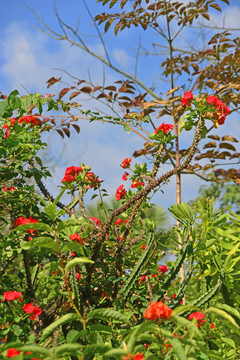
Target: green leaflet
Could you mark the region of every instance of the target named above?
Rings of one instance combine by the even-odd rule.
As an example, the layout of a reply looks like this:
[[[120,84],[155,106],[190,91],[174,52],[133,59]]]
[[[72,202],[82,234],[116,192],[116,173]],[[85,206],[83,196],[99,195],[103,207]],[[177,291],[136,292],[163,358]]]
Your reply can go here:
[[[106,344],[95,344],[93,345],[89,345],[85,348],[83,353],[84,355],[84,359],[88,359],[91,356],[98,354],[104,354],[112,348],[110,345]]]
[[[55,251],[56,252],[58,252],[58,248],[56,243],[53,238],[45,236],[46,237],[42,236],[43,237],[36,237],[32,239],[29,243],[29,244],[31,248],[38,247],[43,247],[48,248]]]
[[[94,309],[89,312],[86,319],[87,322],[92,319],[111,319],[125,323],[129,323],[129,321],[128,317],[121,313],[117,311],[112,309],[101,308],[99,309]]]
[[[214,307],[211,307],[204,311],[206,313],[211,312],[216,314],[224,318],[230,322],[233,326],[236,330],[237,328],[237,332],[239,335],[239,329],[240,329],[238,325],[232,316],[230,315],[225,311]]]
[[[87,263],[93,263],[93,261],[85,257],[77,257],[79,258],[75,258],[71,260],[66,264],[65,269],[67,273],[69,270],[77,265]]]
[[[42,335],[40,339],[40,343],[41,342],[43,341],[53,333],[55,329],[61,326],[66,323],[74,321],[82,321],[82,320],[78,314],[74,313],[71,313],[67,314],[58,319],[43,330]]]
[[[219,280],[215,287],[214,287],[204,294],[198,299],[192,302],[190,305],[194,306],[201,307],[213,297],[216,293],[220,287],[222,282]]]
[[[148,259],[151,248],[154,242],[154,235],[155,234],[151,233],[147,241],[147,246],[145,250],[137,263],[131,272],[130,276],[128,278],[124,287],[119,291],[119,295],[120,295],[122,301],[126,300],[127,296],[128,296],[140,273],[145,263]]]
[[[193,270],[192,264],[193,262],[193,257],[194,256],[190,255],[189,260],[189,270],[185,277],[184,281],[182,282],[176,295],[176,298],[170,303],[169,307],[172,309],[176,308],[176,306],[178,306],[184,295],[188,285],[188,283],[191,277]]]
[[[20,350],[26,352],[30,351],[32,352],[32,356],[36,356],[43,355],[45,357],[50,357],[51,355],[51,350],[44,347],[38,345],[32,344],[31,345],[27,345],[19,347],[18,346],[18,350]]]
[[[165,281],[162,285],[161,289],[155,296],[152,302],[159,301],[164,296],[170,285],[173,280],[179,271],[180,268],[185,258],[190,247],[190,243],[188,242],[189,230],[189,224],[188,224],[186,229],[184,238],[183,239],[183,246],[181,250],[181,252],[176,261],[174,266],[171,270]]]
[[[60,346],[59,346],[52,349],[52,353],[54,354],[55,358],[66,356],[78,356],[78,357],[82,354],[81,349],[84,347],[80,344],[65,344]]]

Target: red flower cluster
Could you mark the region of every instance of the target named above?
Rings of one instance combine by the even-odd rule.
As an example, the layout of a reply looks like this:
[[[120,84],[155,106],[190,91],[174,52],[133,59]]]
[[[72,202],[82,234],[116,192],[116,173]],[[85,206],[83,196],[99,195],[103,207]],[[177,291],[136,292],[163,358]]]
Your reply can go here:
[[[9,358],[12,358],[16,356],[21,354],[23,352],[16,350],[18,349],[12,348],[11,348],[7,350],[7,354],[5,355]]]
[[[214,118],[216,118],[217,121],[219,125],[220,125],[224,124],[226,117],[229,114],[230,110],[221,100],[216,97],[212,95],[209,95],[206,100],[212,107],[216,108],[217,112],[213,114]]]
[[[22,217],[17,218],[14,223],[15,228],[16,227],[20,225],[24,225],[30,223],[38,223],[38,220],[33,218],[30,215],[29,219],[22,216]],[[34,235],[34,233],[35,229],[29,229],[26,231],[32,235]],[[30,236],[28,240],[31,240],[32,239]]]
[[[144,358],[143,353],[139,353],[139,354],[133,356],[133,358],[130,352],[129,354],[124,356],[122,359],[123,360],[141,360],[145,359],[145,356]]]
[[[170,124],[164,124],[164,121],[159,127],[155,129],[155,133],[157,134],[161,133],[162,130],[163,133],[167,133],[171,131],[172,129],[173,131],[174,125]]]
[[[203,320],[205,316],[205,314],[201,312],[194,312],[196,313],[191,313],[188,318],[188,320],[193,320],[195,318],[197,321],[197,326],[200,327],[201,327],[203,322],[206,322],[206,320]]]
[[[80,243],[82,244],[80,245],[84,245],[84,243],[82,239],[79,234],[75,233],[70,235],[69,234],[69,238],[74,241],[76,241]]]
[[[30,319],[35,320],[37,315],[38,317],[42,312],[41,308],[35,307],[32,303],[28,303],[30,304],[27,304],[22,307],[25,312],[29,314],[33,313],[32,317],[31,315],[30,318]]]
[[[4,299],[8,301],[12,301],[18,299],[19,299],[20,303],[21,302],[24,300],[20,297],[22,297],[22,293],[17,291],[11,291],[9,292],[5,292],[3,293]]]
[[[172,310],[162,302],[161,301],[159,302],[155,301],[154,303],[150,304],[150,305],[146,310],[143,317],[146,319],[153,320],[158,320],[159,318],[163,319],[167,319],[171,316]]]
[[[9,119],[10,121],[10,125],[5,124],[1,127],[4,129],[6,129],[4,136],[6,139],[9,138],[10,132],[10,128],[15,124],[16,120],[15,118],[11,118]]]
[[[38,119],[34,116],[22,116],[18,121],[19,124],[28,123],[26,124],[31,124],[32,126],[39,125],[39,123]]]
[[[100,220],[94,217],[91,217],[92,220],[101,228],[102,227],[101,222]]]
[[[120,165],[123,169],[124,167],[124,169],[129,167],[132,159],[130,158],[125,158]]]
[[[118,218],[115,223],[115,225],[120,225],[122,223],[127,223],[127,220],[123,220],[119,218]]]
[[[65,175],[61,181],[62,182],[69,182],[76,181],[76,176],[80,174],[79,173],[83,171],[82,168],[82,167],[71,166],[69,167],[65,170]]]
[[[9,192],[16,191],[19,190],[15,187],[11,186],[12,187],[8,186],[4,186],[6,187],[2,188],[3,193],[4,192]]]
[[[131,188],[136,188],[142,185],[142,186],[146,185],[144,183],[140,181],[138,182],[134,180],[133,181],[131,185]]]
[[[164,273],[168,272],[168,267],[164,265],[160,265],[158,269],[159,271],[159,273]]]
[[[92,172],[87,172],[86,174],[87,182],[90,183],[85,186],[89,189],[93,188],[96,189],[99,185],[100,181],[98,177]]]
[[[121,199],[124,199],[126,195],[127,191],[124,189],[124,185],[120,185],[117,189],[116,193],[115,194],[116,199],[117,201]]]
[[[184,107],[185,105],[190,106],[191,104],[192,99],[193,101],[193,95],[191,91],[184,93],[183,100],[182,98],[181,102]]]

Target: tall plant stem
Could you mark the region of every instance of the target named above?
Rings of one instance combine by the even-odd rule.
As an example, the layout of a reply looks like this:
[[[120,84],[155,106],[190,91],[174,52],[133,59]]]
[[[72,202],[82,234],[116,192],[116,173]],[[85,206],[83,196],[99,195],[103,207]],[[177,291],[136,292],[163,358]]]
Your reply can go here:
[[[169,45],[170,63],[171,89],[173,89],[175,85],[174,84],[173,63],[173,40],[171,35],[170,26],[170,22],[168,16],[166,2],[165,0],[166,18],[167,23],[168,41]],[[179,144],[178,123],[178,118],[174,110],[175,106],[174,102],[173,100],[172,107],[173,117],[175,128],[174,127],[176,139],[175,140],[175,146],[176,154],[175,156],[176,168],[180,168],[180,159]],[[180,170],[176,172],[176,204],[180,204],[181,202],[181,170]],[[183,264],[180,269],[180,279],[181,283],[184,281],[185,277],[184,264]],[[179,234],[178,239],[179,242],[181,248],[182,246],[182,240]],[[180,228],[180,225],[178,221],[177,223],[177,227]],[[174,93],[171,94],[172,98],[174,97]],[[184,304],[185,303],[185,299],[183,299]]]

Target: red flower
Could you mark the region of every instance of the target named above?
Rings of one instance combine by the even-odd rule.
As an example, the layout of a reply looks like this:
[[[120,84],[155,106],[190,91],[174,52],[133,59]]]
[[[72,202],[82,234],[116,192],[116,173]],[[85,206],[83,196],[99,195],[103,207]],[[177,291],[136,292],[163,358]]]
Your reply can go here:
[[[38,119],[34,116],[22,116],[18,121],[19,124],[25,123],[24,122],[28,124],[32,124],[32,126],[39,125],[39,123]]]
[[[17,191],[18,189],[14,187],[4,186],[6,187],[2,188],[2,191],[7,192]]]
[[[122,177],[122,180],[125,181],[127,180],[127,175],[129,174],[125,173],[124,173]]]
[[[136,355],[135,354],[133,358],[130,352],[129,354],[124,356],[122,359],[123,360],[142,360],[146,358],[142,355],[142,353],[140,353]]]
[[[146,277],[147,276],[142,276],[138,282],[140,284],[145,281]]]
[[[163,133],[167,133],[171,131],[174,127],[174,125],[170,124],[164,124],[164,121],[159,127],[155,129],[155,133],[158,134],[162,131]]]
[[[61,182],[69,182],[76,181],[76,176],[79,175],[80,172],[82,172],[82,167],[71,166],[69,167],[65,170],[65,175]]]
[[[25,312],[29,314],[33,313],[33,314],[30,318],[30,319],[35,320],[37,315],[38,316],[41,315],[42,311],[41,308],[35,307],[32,303],[28,303],[30,304],[27,304],[22,307]]]
[[[138,182],[134,180],[133,181],[131,185],[131,188],[136,188],[142,185],[142,186],[146,185],[144,183],[140,181],[141,182]]]
[[[82,239],[79,234],[75,233],[71,235],[69,235],[69,238],[74,241],[80,242],[82,246],[83,244],[84,246],[84,243]]]
[[[129,167],[132,159],[130,158],[125,158],[120,165],[123,169],[124,167],[124,169]]]
[[[18,351],[18,350],[14,348],[11,348],[7,350],[7,354],[5,355],[9,358],[12,358],[22,353],[20,352],[22,351]]]
[[[87,172],[86,174],[87,180],[90,184],[87,185],[88,190],[89,189],[93,188],[96,189],[99,185],[100,181],[98,177],[92,172]]]
[[[17,218],[14,223],[14,226],[17,227],[20,225],[24,225],[30,223],[38,223],[38,220],[33,218],[30,215],[29,219],[22,216],[22,217]],[[34,233],[35,229],[29,229],[26,231],[32,235],[34,235]],[[32,238],[27,239],[30,241]]]
[[[82,279],[81,278],[80,274],[77,272],[75,272],[76,278],[78,280]]]
[[[17,291],[11,291],[9,292],[5,292],[3,293],[4,299],[8,301],[12,301],[16,299],[19,299],[20,303],[21,302],[23,301],[21,297],[22,297],[22,293]]]
[[[163,319],[167,319],[171,316],[172,310],[170,308],[160,301],[160,302],[155,301],[154,303],[150,304],[150,305],[146,310],[143,317],[146,319],[153,320],[158,320],[159,318]]]
[[[115,225],[120,225],[122,223],[127,223],[127,220],[123,220],[119,218],[118,218],[115,223]]]
[[[120,185],[117,189],[116,193],[115,194],[116,199],[117,201],[121,199],[124,199],[127,192],[126,191],[124,188],[124,185]]]
[[[201,327],[201,326],[204,321],[205,314],[201,312],[193,312],[195,313],[191,313],[188,318],[188,320],[191,320],[195,318],[197,321],[197,326],[200,327]]]
[[[94,217],[91,217],[91,218],[101,229],[101,221],[98,219]]]
[[[213,330],[215,327],[216,326],[212,323],[211,322],[210,326]]]
[[[193,95],[191,91],[184,93],[183,100],[182,98],[181,102],[184,107],[185,105],[190,106],[191,104],[192,99],[193,101]]]
[[[145,250],[147,245],[142,245],[141,247],[143,251]]]
[[[10,124],[11,125],[5,124],[1,127],[4,129],[6,129],[4,136],[6,139],[9,138],[10,133],[10,129],[14,124],[16,121],[16,120],[17,119],[13,118],[8,119],[10,120]]]
[[[206,101],[213,107],[217,110],[217,113],[214,113],[213,115],[216,119],[219,125],[220,125],[224,124],[226,117],[229,114],[230,110],[221,100],[216,97],[212,95],[211,95],[207,97]]]
[[[161,265],[161,267],[160,265],[158,269],[160,273],[164,273],[168,272],[168,267],[164,265]]]

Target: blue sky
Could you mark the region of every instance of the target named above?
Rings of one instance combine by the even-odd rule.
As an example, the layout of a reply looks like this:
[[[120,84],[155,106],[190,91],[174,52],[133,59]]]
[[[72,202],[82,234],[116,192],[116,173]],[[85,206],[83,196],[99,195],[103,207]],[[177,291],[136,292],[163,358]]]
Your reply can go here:
[[[32,8],[45,22],[53,28],[59,30],[58,24],[54,11],[54,3],[49,0],[8,0],[3,3],[1,7],[0,40],[1,51],[0,56],[0,91],[7,94],[14,89],[18,89],[21,94],[26,94],[26,91],[46,93],[50,92],[58,93],[63,86],[58,84],[50,89],[46,90],[46,81],[52,76],[61,76],[67,83],[71,84],[71,79],[55,68],[61,68],[82,79],[88,79],[88,71],[95,82],[101,85],[104,75],[108,84],[123,77],[105,67],[97,60],[91,57],[79,48],[71,46],[66,42],[53,40],[35,27],[39,24],[37,20],[25,4]],[[126,134],[120,127],[97,123],[89,123],[85,120],[79,123],[81,130],[80,134],[72,134],[71,138],[62,140],[55,132],[49,136],[49,151],[43,155],[49,164],[53,165],[53,178],[48,181],[48,185],[53,193],[56,194],[66,166],[77,165],[81,162],[91,166],[93,171],[105,180],[105,186],[111,194],[122,182],[121,178],[123,171],[119,165],[124,157],[130,157],[135,150],[142,148],[143,141],[135,134]],[[136,60],[136,49],[140,40],[146,49],[151,50],[151,42],[157,42],[165,45],[151,30],[145,33],[138,28],[124,31],[115,37],[111,31],[105,35],[106,44],[109,48],[112,60],[118,67],[122,68],[130,74],[134,72]],[[56,5],[60,15],[66,23],[74,25],[80,19],[79,31],[95,52],[102,53],[102,46],[98,38],[94,27],[81,0],[57,0]],[[164,92],[170,89],[168,83],[162,81],[160,77],[161,73],[159,57],[141,57],[138,66],[138,78],[148,86],[156,86],[156,91]],[[226,25],[235,28],[240,27],[240,7],[239,0],[230,0],[232,6],[228,7],[223,4],[223,13],[213,12],[213,18],[211,24],[220,24],[224,21]],[[183,200],[188,201],[196,196],[201,183],[196,177],[183,176]],[[173,179],[170,184],[163,189],[165,193],[159,193],[153,201],[167,208],[175,200],[175,182]],[[197,29],[186,28],[179,39],[176,46],[186,46],[185,40],[201,45],[204,37],[199,35]],[[224,125],[221,130],[222,134],[236,135],[239,130],[239,117],[231,115],[231,132],[227,131],[228,124]],[[102,11],[107,12],[108,8],[93,0],[88,0],[88,4],[93,16]],[[83,98],[84,107],[103,109],[102,105],[94,103]],[[183,139],[182,146],[187,145],[189,134]],[[179,84],[188,86],[187,80]],[[117,7],[111,10],[117,13]],[[204,36],[210,35],[207,30]],[[239,32],[234,34],[239,36]]]

